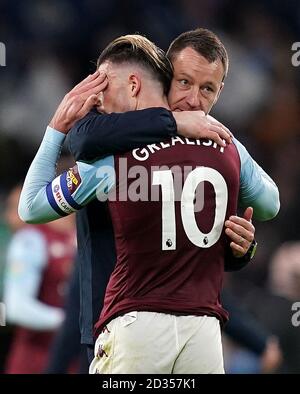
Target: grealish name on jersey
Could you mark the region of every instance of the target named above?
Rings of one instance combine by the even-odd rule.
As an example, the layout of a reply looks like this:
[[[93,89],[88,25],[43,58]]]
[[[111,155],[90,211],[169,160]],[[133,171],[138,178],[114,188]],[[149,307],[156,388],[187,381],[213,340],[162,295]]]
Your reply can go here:
[[[175,146],[176,143],[180,143],[183,145],[195,145],[208,147],[219,148],[220,153],[224,153],[224,147],[220,147],[217,143],[211,140],[207,139],[199,139],[195,140],[195,139],[184,138],[177,136],[171,138],[171,143],[167,143],[161,142],[157,144],[152,144],[148,145],[144,148],[138,148],[133,150],[132,153],[133,157],[137,160],[142,161],[148,160],[149,156],[157,151]],[[222,141],[225,142],[225,140]]]

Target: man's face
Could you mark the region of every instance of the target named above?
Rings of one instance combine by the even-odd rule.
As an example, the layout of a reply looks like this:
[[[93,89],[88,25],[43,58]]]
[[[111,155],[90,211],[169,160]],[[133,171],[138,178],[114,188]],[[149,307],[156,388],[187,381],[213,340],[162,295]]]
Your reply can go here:
[[[174,74],[168,98],[169,105],[172,111],[179,110],[202,110],[207,114],[216,102],[223,86],[224,69],[221,61],[219,60],[211,63],[192,48],[188,47],[177,54],[173,62]]]
[[[114,64],[109,61],[105,61],[104,63],[99,66],[99,71],[105,72],[107,76],[108,80],[108,84],[105,90],[100,94],[101,104],[97,109],[101,112],[107,113],[118,112],[124,112],[132,110],[132,99],[130,101],[128,80],[126,70],[122,65],[118,65]]]

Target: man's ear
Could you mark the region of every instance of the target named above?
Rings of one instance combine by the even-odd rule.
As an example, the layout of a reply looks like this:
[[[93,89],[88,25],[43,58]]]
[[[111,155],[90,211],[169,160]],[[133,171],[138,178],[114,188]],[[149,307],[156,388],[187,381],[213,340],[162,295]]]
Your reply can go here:
[[[132,97],[136,97],[138,94],[141,88],[141,80],[138,75],[132,74],[129,77],[129,83],[130,93]]]

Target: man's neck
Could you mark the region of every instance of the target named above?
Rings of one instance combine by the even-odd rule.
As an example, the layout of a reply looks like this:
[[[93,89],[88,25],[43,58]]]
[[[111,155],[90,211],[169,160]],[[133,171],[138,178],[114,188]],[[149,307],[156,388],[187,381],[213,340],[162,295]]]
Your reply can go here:
[[[166,97],[162,97],[157,95],[149,95],[149,96],[143,99],[140,99],[139,101],[136,109],[138,110],[155,107],[162,107],[167,109],[170,110],[167,99]]]

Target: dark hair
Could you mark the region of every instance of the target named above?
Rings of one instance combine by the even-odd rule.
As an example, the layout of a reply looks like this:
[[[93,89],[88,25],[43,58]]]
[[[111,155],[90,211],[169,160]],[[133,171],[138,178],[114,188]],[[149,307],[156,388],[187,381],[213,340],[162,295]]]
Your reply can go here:
[[[167,57],[164,51],[159,48],[147,38],[137,34],[132,35],[127,35],[119,37],[113,41],[103,50],[98,59],[97,64],[97,69],[104,62],[107,60],[117,64],[124,63],[134,63],[139,65],[151,73],[153,77],[161,83],[165,94],[167,94],[170,88],[171,82],[173,75],[173,68],[171,63]]]
[[[171,62],[173,62],[178,53],[184,49],[190,47],[204,57],[210,62],[213,62],[219,59],[222,63],[224,70],[224,79],[228,72],[229,61],[227,52],[224,45],[218,37],[211,31],[207,29],[201,28],[197,28],[197,29],[183,33],[176,38],[171,44],[167,52],[167,56],[168,56]]]

